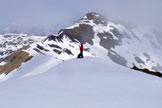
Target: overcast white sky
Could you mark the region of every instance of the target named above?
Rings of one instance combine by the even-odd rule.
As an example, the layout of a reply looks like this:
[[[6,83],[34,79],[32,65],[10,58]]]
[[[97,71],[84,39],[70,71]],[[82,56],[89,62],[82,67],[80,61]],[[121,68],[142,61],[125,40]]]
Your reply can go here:
[[[158,26],[162,24],[162,16],[161,12],[162,8],[162,0],[0,0],[0,24],[1,30],[4,29],[12,29],[16,27],[17,26],[20,28],[24,28],[25,30],[25,27],[29,28],[42,26],[46,27],[48,29],[49,26],[53,26],[57,29],[68,26],[75,22],[75,21],[79,19],[85,14],[92,11],[98,12],[104,15],[109,19],[114,19],[128,21],[134,23],[142,23],[148,25]]]

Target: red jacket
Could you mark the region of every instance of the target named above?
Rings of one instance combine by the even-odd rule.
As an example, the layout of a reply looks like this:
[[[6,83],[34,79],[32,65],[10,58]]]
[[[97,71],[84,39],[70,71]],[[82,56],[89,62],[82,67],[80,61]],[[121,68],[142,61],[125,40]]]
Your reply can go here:
[[[82,44],[81,43],[80,50],[81,51],[85,50],[84,49]]]

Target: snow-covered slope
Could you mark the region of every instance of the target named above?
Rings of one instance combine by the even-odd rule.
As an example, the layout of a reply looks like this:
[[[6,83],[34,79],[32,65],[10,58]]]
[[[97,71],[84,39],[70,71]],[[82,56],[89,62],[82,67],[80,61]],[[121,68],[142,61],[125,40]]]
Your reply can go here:
[[[162,93],[161,95],[162,87],[162,79],[157,77],[151,76],[141,72],[138,72],[116,64],[109,60],[105,60],[97,58],[87,57],[83,59],[74,59],[63,62],[56,66],[46,66],[49,70],[42,74],[31,76],[26,76],[20,77],[16,79],[11,79],[7,81],[0,83],[0,106],[3,108],[109,108],[107,107],[114,108],[161,108],[162,106],[161,99],[162,101]],[[36,68],[35,73],[39,72]]]
[[[25,63],[21,63],[23,64],[18,68],[14,70],[6,76],[5,74],[1,75],[0,81],[5,81],[9,79],[23,78],[23,77],[36,75],[47,72],[49,70],[55,66],[56,65],[62,62],[62,60],[58,59],[57,58],[53,56],[49,56],[41,54],[37,54],[33,55],[34,57],[29,61]]]
[[[46,37],[36,36],[32,36],[25,34],[4,34],[6,35],[1,35],[0,38],[0,58],[8,56],[8,55],[17,50],[24,47],[25,46],[26,46],[32,43],[41,41]]]

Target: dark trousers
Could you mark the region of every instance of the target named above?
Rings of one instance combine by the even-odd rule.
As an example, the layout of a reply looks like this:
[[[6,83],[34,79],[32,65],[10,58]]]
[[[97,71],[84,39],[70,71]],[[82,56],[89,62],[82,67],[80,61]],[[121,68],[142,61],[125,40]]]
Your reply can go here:
[[[83,51],[81,51],[78,56],[77,58],[83,58]]]

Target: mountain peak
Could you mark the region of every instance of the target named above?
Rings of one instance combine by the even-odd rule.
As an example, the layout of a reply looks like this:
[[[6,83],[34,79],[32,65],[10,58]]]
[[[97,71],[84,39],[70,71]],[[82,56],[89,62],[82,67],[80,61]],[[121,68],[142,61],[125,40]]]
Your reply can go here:
[[[90,20],[94,20],[92,21],[96,24],[105,24],[103,25],[107,24],[107,18],[100,14],[96,12],[90,12],[86,14],[85,17],[84,17],[80,20],[86,20],[84,19]]]
[[[61,29],[58,34],[57,37],[53,36],[50,36],[46,39],[50,40],[62,42],[62,43],[67,41],[64,40],[70,40],[71,43],[77,43],[77,44],[81,43],[85,44],[84,46],[88,48],[91,54],[96,56],[100,55],[99,52],[105,52],[104,55],[103,55],[99,57],[103,57],[107,58],[108,57],[113,61],[118,64],[129,67],[133,67],[134,65],[140,68],[146,68],[152,71],[162,71],[162,67],[160,62],[159,64],[157,61],[151,53],[143,49],[142,49],[138,52],[139,48],[137,51],[136,48],[137,44],[144,47],[148,47],[148,49],[151,49],[156,51],[160,53],[160,44],[159,46],[157,41],[156,43],[156,37],[154,37],[154,41],[147,38],[149,37],[143,32],[138,33],[138,30],[131,29],[127,28],[124,24],[118,23],[112,21],[107,19],[107,18],[100,14],[95,12],[90,12],[86,14],[85,15],[85,16],[71,26],[64,29]],[[148,46],[144,46],[147,44],[145,43],[150,44],[151,48],[147,45]],[[136,49],[133,52],[132,49],[132,48]],[[156,54],[155,52],[155,55],[158,55],[158,53]],[[151,34],[150,37],[152,37]],[[142,41],[145,40],[145,42]],[[74,52],[76,51],[71,51]]]
[[[88,16],[93,16],[97,17],[102,16],[102,15],[96,12],[89,12],[85,15]]]

